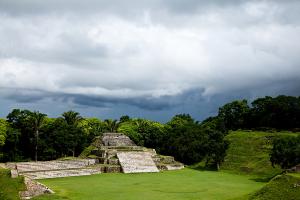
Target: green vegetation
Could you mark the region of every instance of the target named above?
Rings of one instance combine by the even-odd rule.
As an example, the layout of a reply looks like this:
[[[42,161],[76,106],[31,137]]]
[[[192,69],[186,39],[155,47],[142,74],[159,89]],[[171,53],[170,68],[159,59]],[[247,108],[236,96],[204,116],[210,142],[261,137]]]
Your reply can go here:
[[[19,191],[25,190],[24,180],[23,182],[23,177],[20,177],[13,179],[10,177],[10,170],[2,169],[0,167],[0,199],[3,200],[15,200],[19,199],[19,195],[18,197]]]
[[[300,127],[300,97],[296,97],[280,95],[280,96],[274,98],[267,96],[263,98],[259,98],[253,101],[249,107],[247,100],[239,100],[228,103],[219,109],[219,113],[218,116],[224,120],[225,127],[229,130],[246,129],[254,129],[269,130],[273,129],[282,130],[298,130]]]
[[[70,199],[74,200],[85,199],[121,200],[137,200],[141,199],[148,200],[183,200],[187,199],[191,200],[208,199],[232,199],[244,196],[261,188],[265,184],[254,181],[248,176],[242,176],[220,172],[200,171],[188,169],[176,171],[170,171],[159,173],[135,174],[102,174],[90,176],[49,179],[40,181],[56,191],[56,196],[49,195],[37,198],[38,200],[47,199]]]
[[[230,143],[229,149],[227,151],[227,155],[221,169],[231,171],[237,173],[249,174],[256,175],[261,178],[266,178],[267,180],[280,173],[281,169],[278,167],[273,168],[270,159],[270,155],[272,147],[272,142],[274,139],[283,135],[297,135],[300,133],[282,132],[273,132],[275,133],[252,131],[233,131],[225,137]]]
[[[226,133],[225,129],[219,129],[215,123],[220,123],[220,121],[213,121],[205,122],[200,124],[187,114],[182,114],[174,116],[168,123],[164,124],[144,119],[131,119],[127,116],[120,117],[120,120],[107,119],[103,121],[95,118],[85,119],[78,113],[73,111],[69,111],[62,114],[62,117],[56,118],[46,118],[47,115],[34,111],[15,109],[7,115],[7,121],[4,121],[9,128],[4,130],[7,136],[3,146],[0,150],[1,154],[0,159],[1,162],[14,161],[43,160],[54,160],[62,157],[75,156],[88,157],[92,149],[88,147],[96,136],[100,136],[105,132],[111,132],[120,131],[127,135],[138,145],[156,149],[157,153],[175,156],[177,160],[187,164],[192,164],[205,159],[208,165],[218,168],[223,160],[228,144],[223,140]]]
[[[250,198],[252,200],[271,200],[269,199],[275,200],[288,199],[295,200],[299,200],[300,198],[300,178],[295,176],[287,175],[279,175],[274,178],[261,189],[253,194]]]
[[[136,175],[114,174],[72,178],[49,180],[43,181],[58,191],[57,195],[45,196],[39,199],[55,198],[80,199],[83,194],[85,199],[94,199],[88,194],[99,190],[92,185],[102,189],[98,194],[111,199],[118,199],[121,194],[123,199],[137,198],[137,193],[145,198],[149,195],[149,199],[199,199],[199,196],[208,199],[247,198],[247,194],[263,184],[254,181],[268,181],[288,168],[299,163],[299,148],[300,136],[296,137],[300,129],[300,97],[294,97],[281,95],[275,98],[271,97],[258,98],[249,105],[247,100],[239,100],[228,103],[221,107],[217,116],[207,118],[201,123],[195,120],[188,114],[175,115],[170,121],[165,124],[141,118],[133,119],[126,115],[117,120],[112,119],[82,118],[79,113],[72,111],[65,112],[59,118],[47,118],[45,114],[25,110],[15,109],[7,116],[6,120],[0,120],[0,161],[52,160],[70,156],[88,157],[94,146],[89,146],[95,137],[101,136],[105,132],[122,132],[129,136],[137,145],[153,148],[160,154],[175,156],[176,160],[188,164],[201,163],[192,167],[204,169],[222,169],[220,173],[212,172],[185,170],[178,172],[169,172],[157,174],[144,174]],[[264,189],[252,196],[261,199],[272,197],[275,186],[282,184],[284,188],[289,187],[290,181],[297,179],[297,175],[281,177],[277,179],[273,179]],[[297,193],[287,189],[285,195],[291,191],[291,197]],[[244,179],[248,189],[242,188]],[[4,189],[1,195],[7,194]],[[295,132],[285,132],[281,130],[287,130]],[[74,180],[74,184],[67,181]],[[121,192],[115,194],[116,189]],[[243,180],[240,184],[238,179]],[[259,132],[259,130],[270,132]],[[252,180],[248,180],[251,175]],[[277,165],[281,166],[281,170]]]
[[[2,149],[2,148],[5,143],[7,131],[8,124],[4,119],[0,119],[0,160],[1,160],[3,156]]]
[[[273,146],[270,159],[273,165],[276,165],[274,164],[280,165],[282,169],[288,169],[295,166],[300,163],[300,134],[297,136],[290,136],[286,135],[275,139],[273,143]]]

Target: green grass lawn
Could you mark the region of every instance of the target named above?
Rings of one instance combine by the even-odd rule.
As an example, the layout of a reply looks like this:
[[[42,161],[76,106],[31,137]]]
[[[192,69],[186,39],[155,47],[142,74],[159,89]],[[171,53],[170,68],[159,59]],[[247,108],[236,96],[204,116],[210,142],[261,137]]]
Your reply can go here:
[[[39,181],[48,186],[56,192],[56,195],[52,195],[36,198],[37,199],[70,199],[105,200],[175,200],[218,199],[222,200],[229,199],[240,199],[248,194],[258,190],[266,184],[252,180],[250,176],[230,174],[222,172],[200,171],[189,169],[183,169],[185,170],[163,172],[159,173],[133,174],[103,174],[88,176],[51,179],[47,179]]]

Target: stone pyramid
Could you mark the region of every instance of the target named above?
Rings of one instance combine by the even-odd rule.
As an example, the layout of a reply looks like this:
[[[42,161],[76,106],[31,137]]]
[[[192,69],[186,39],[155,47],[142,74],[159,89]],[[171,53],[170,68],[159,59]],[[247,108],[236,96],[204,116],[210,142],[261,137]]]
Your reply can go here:
[[[121,171],[124,173],[133,173],[154,172],[158,172],[161,170],[173,170],[180,169],[184,167],[181,163],[175,161],[173,157],[169,156],[165,156],[157,155],[154,149],[151,149],[135,145],[135,143],[127,136],[121,133],[104,133],[102,137],[96,138],[93,144],[92,144],[95,148],[92,154],[97,156],[100,164],[106,165],[104,172],[118,172],[110,169],[113,165],[115,167],[119,166]]]

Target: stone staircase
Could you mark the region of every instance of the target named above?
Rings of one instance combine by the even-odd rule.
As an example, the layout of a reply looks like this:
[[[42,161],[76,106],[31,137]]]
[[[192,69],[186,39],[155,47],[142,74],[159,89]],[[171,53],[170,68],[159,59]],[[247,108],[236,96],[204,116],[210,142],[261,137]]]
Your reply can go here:
[[[121,166],[124,173],[134,173],[153,172],[159,172],[159,171],[157,167],[152,158],[152,155],[148,152],[118,152],[117,155],[118,158]]]

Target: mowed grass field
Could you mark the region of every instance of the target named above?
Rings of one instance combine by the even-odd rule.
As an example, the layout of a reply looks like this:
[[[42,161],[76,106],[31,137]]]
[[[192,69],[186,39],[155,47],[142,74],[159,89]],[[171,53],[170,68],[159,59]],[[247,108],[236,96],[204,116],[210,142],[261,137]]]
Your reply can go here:
[[[177,171],[170,171],[158,173],[134,174],[101,174],[89,176],[48,179],[40,180],[40,182],[48,186],[57,193],[54,195],[48,195],[36,198],[40,200],[47,199],[98,200],[185,200],[218,199],[222,200],[231,199],[243,199],[249,194],[258,190],[266,184],[252,180],[250,176],[232,174],[223,172],[201,171],[190,169],[185,169]]]

